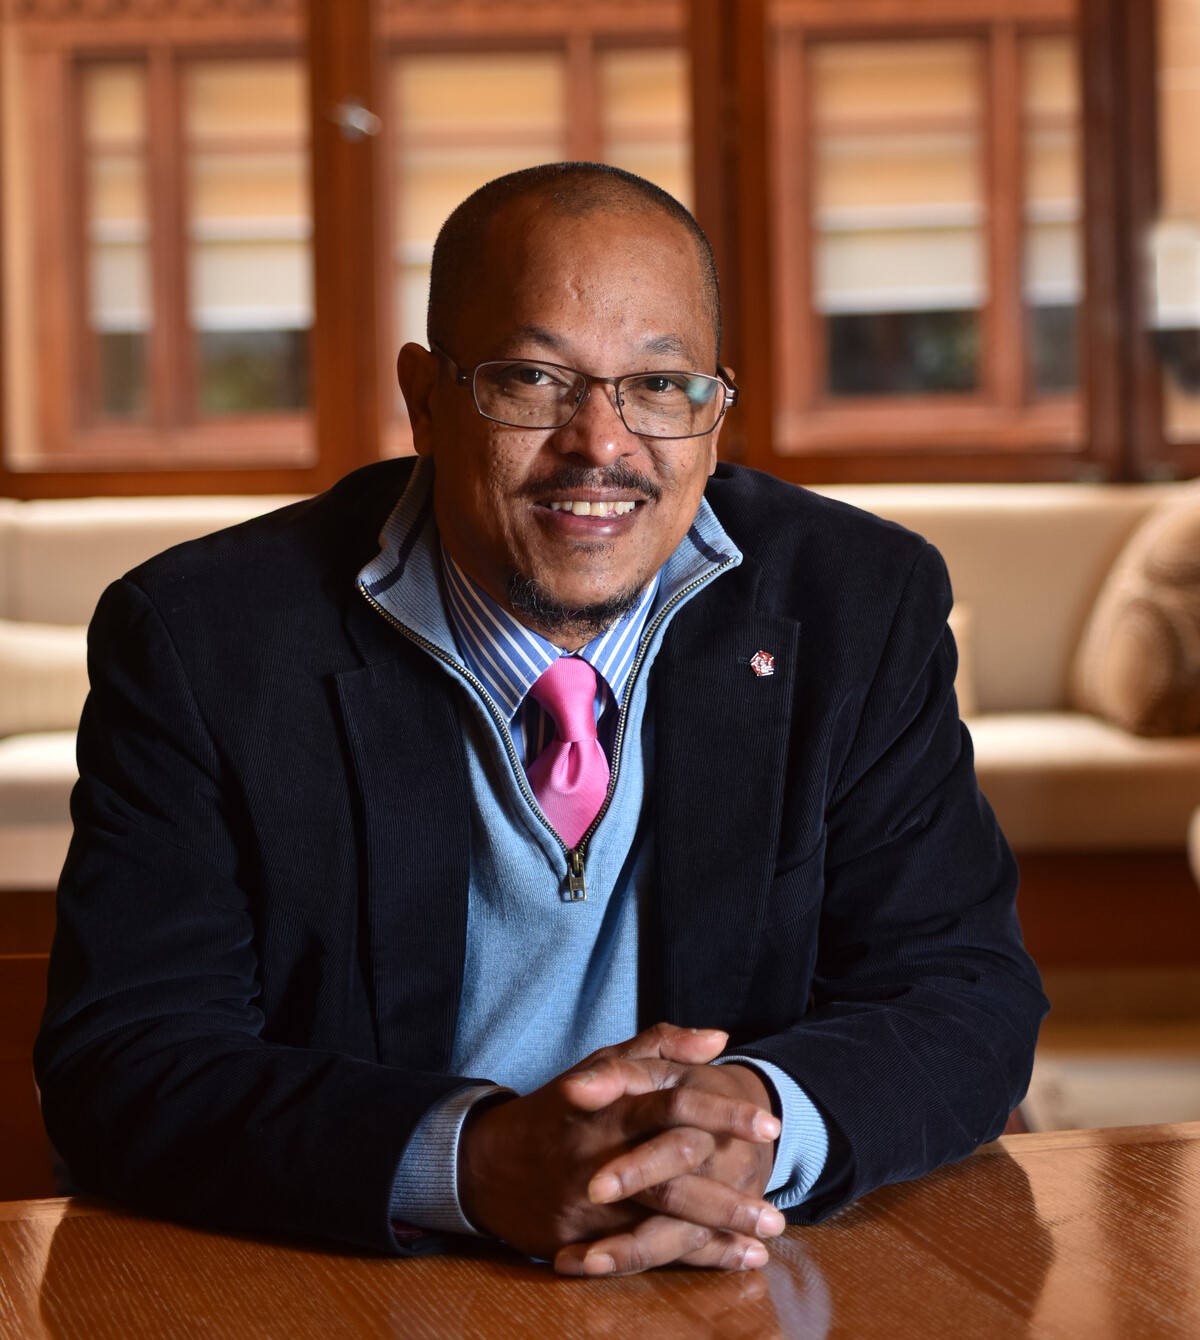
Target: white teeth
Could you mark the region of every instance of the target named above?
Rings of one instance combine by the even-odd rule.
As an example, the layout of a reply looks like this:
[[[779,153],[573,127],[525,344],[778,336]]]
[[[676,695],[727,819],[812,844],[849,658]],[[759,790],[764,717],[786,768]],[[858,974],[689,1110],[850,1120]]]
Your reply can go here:
[[[625,515],[634,510],[636,502],[632,500],[624,500],[612,502],[603,501],[593,502],[585,500],[552,501],[548,505],[551,510],[572,512],[576,516],[591,516],[608,517]]]

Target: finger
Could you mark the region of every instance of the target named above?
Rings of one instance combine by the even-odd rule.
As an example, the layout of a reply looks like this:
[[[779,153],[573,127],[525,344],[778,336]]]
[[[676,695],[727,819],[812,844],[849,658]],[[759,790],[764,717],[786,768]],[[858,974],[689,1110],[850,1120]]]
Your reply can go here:
[[[716,1147],[716,1137],[695,1127],[679,1127],[666,1131],[611,1160],[592,1176],[587,1189],[588,1198],[594,1205],[610,1204],[630,1197],[666,1181],[694,1172],[711,1156]]]
[[[557,1273],[580,1276],[622,1275],[642,1272],[678,1261],[719,1269],[737,1270],[758,1268],[766,1263],[768,1254],[763,1244],[756,1239],[736,1234],[721,1233],[665,1216],[650,1216],[629,1231],[587,1243],[575,1243],[561,1249],[555,1256],[554,1267]]]
[[[755,1143],[768,1143],[778,1138],[782,1127],[779,1118],[752,1102],[725,1092],[683,1083],[688,1071],[665,1063],[608,1059],[586,1071],[563,1077],[561,1091],[566,1102],[588,1112],[613,1104],[619,1097],[631,1100],[622,1109],[621,1121],[627,1135],[650,1134],[674,1126],[692,1126],[718,1137],[731,1137]]]
[[[626,1057],[632,1059],[664,1059],[686,1064],[707,1064],[721,1054],[728,1040],[728,1033],[718,1029],[685,1028],[664,1022],[659,1022],[628,1040],[597,1050],[581,1061],[577,1069],[585,1068],[599,1060],[610,1057]]]
[[[636,1195],[636,1201],[654,1211],[713,1229],[749,1237],[770,1238],[779,1236],[787,1225],[782,1213],[764,1200],[709,1177],[686,1174],[655,1185]]]
[[[584,1068],[573,1070],[561,1079],[561,1094],[570,1104],[584,1111],[594,1111],[607,1106],[619,1098],[647,1094],[672,1085],[679,1079],[678,1069],[674,1064],[647,1058],[632,1059],[610,1056],[589,1061]]]
[[[731,1239],[739,1244],[750,1241],[752,1250],[748,1248],[739,1265],[728,1265],[730,1234],[715,1233],[707,1243],[696,1251],[688,1253],[678,1258],[679,1264],[695,1267],[728,1270],[756,1270],[766,1265],[770,1258],[769,1250],[765,1244],[754,1239],[737,1238]]]
[[[709,1227],[762,1237],[778,1236],[786,1226],[784,1215],[760,1197],[711,1175],[696,1174],[714,1147],[705,1133],[685,1129],[669,1132],[608,1163],[591,1178],[587,1189],[589,1201],[600,1206],[631,1199],[660,1212]]]

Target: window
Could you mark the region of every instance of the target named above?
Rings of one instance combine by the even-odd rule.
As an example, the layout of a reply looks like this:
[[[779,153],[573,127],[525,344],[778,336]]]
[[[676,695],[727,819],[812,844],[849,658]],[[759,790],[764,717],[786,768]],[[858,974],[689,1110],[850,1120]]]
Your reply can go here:
[[[319,487],[361,462],[408,446],[392,365],[399,342],[422,336],[430,245],[445,210],[475,185],[505,168],[558,156],[607,159],[646,174],[694,206],[715,243],[726,301],[726,356],[743,394],[721,440],[726,453],[791,479],[1131,479],[1200,474],[1200,219],[1195,182],[1200,0],[696,0],[571,0],[153,0],[9,0],[0,7],[0,490],[19,493]],[[342,116],[353,99],[370,108],[365,139]]]
[[[30,33],[19,53],[11,31],[5,57],[15,78],[5,82],[5,243],[7,384],[6,455],[10,466],[59,470],[230,465],[311,466],[315,453],[308,392],[312,265],[305,77],[297,43],[274,34],[199,44],[175,38],[170,29],[121,33],[120,17],[92,40],[76,41],[63,23]],[[27,0],[25,10],[40,18],[40,6]]]
[[[850,31],[831,5],[774,5],[770,30],[776,194],[774,249],[777,268],[774,451],[836,468],[838,458],[925,452],[947,457],[1046,450],[1068,456],[1084,443],[1078,338],[1082,296],[1079,98],[1071,4],[1044,5],[1037,24],[1011,21],[1006,4],[976,5],[974,21],[948,20],[937,5],[914,6],[911,24],[896,19]]]
[[[325,355],[314,344],[313,242],[305,56],[300,40],[301,0],[159,0],[150,16],[141,0],[106,0],[102,23],[56,0],[15,0],[4,37],[5,217],[0,233],[5,267],[5,458],[10,470],[311,469],[318,458],[313,412],[314,363]],[[675,0],[562,7],[503,0],[481,7],[461,1],[379,0],[370,16],[387,71],[376,99],[379,139],[365,147],[378,188],[383,243],[370,260],[383,314],[378,330],[333,282],[325,285],[324,334],[343,323],[371,342],[382,397],[383,450],[406,450],[407,429],[392,370],[398,343],[423,337],[429,258],[436,229],[451,206],[477,185],[512,168],[566,156],[621,162],[690,197],[687,65],[682,43],[685,9]],[[357,0],[308,10],[336,37],[371,7]],[[333,337],[325,350],[336,362],[347,357]],[[334,184],[342,210],[355,208],[342,185]],[[336,63],[315,39],[311,58]]]
[[[1148,317],[1159,362],[1156,391],[1161,398],[1162,454],[1169,460],[1172,446],[1193,458],[1200,439],[1200,164],[1197,159],[1196,129],[1200,124],[1200,0],[1158,0],[1158,54],[1155,87],[1159,129],[1158,180],[1150,247],[1153,267]]]

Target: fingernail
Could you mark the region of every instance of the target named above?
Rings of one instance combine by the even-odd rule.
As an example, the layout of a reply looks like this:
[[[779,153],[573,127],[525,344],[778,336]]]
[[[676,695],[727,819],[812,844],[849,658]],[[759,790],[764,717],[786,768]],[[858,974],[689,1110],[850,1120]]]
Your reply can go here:
[[[753,1243],[746,1250],[743,1256],[741,1265],[741,1269],[754,1269],[765,1265],[768,1259],[768,1251],[762,1243]]]
[[[619,1199],[622,1193],[622,1187],[620,1181],[615,1175],[607,1174],[601,1174],[592,1179],[588,1187],[588,1194],[591,1202],[597,1204],[605,1204]]]
[[[603,1253],[590,1253],[584,1256],[582,1264],[583,1274],[595,1276],[609,1275],[615,1272],[615,1261],[610,1255]]]
[[[771,1114],[760,1112],[754,1117],[753,1128],[756,1134],[761,1138],[775,1140],[781,1132],[781,1121]]]
[[[782,1233],[786,1225],[786,1220],[780,1211],[773,1207],[767,1207],[761,1211],[757,1223],[757,1232],[760,1237],[775,1237]]]
[[[582,1072],[577,1072],[569,1076],[571,1080],[584,1084],[589,1084],[596,1078],[596,1072],[590,1069]]]

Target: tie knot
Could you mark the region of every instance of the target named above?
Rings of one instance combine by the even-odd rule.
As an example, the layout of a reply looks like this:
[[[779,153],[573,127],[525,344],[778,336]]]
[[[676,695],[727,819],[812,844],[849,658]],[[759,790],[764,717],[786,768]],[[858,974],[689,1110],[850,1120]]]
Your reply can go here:
[[[539,678],[530,689],[530,693],[551,716],[555,724],[557,736],[561,741],[570,742],[595,739],[597,735],[594,710],[597,676],[592,666],[580,657],[564,655],[558,658]]]

